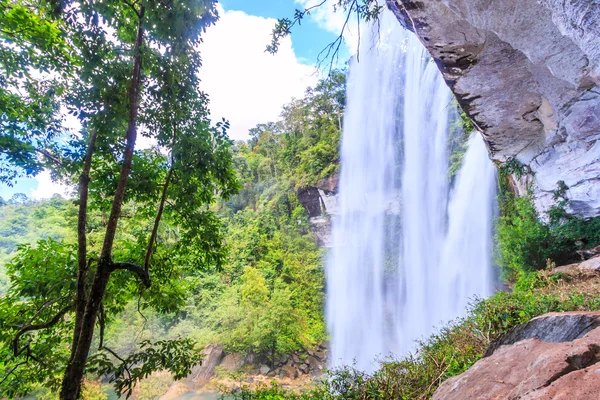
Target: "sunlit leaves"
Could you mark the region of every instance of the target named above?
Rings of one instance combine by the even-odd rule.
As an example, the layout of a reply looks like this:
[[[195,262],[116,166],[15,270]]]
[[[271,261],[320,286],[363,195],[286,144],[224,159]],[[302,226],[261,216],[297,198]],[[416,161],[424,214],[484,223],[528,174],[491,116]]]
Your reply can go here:
[[[115,362],[111,361],[112,354],[108,349],[96,354],[91,358],[89,371],[100,375],[109,377],[109,382],[114,384],[115,390],[129,398],[135,385],[138,380],[148,377],[152,372],[164,370],[169,371],[176,380],[185,377],[191,372],[191,368],[201,361],[200,351],[194,348],[194,343],[188,339],[178,339],[174,340],[162,340],[153,344],[148,341],[143,341],[140,346],[141,350]]]

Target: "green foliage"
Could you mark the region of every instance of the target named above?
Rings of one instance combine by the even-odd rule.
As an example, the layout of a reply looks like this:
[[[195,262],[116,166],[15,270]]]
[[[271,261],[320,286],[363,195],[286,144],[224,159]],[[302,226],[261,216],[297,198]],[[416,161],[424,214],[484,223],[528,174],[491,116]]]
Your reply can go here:
[[[505,184],[501,185],[500,200],[501,215],[498,220],[496,230],[497,252],[497,264],[501,267],[502,278],[513,283],[528,272],[545,268],[549,262],[554,262],[557,266],[575,262],[580,258],[576,251],[585,248],[592,247],[600,243],[600,218],[581,219],[569,214],[564,210],[567,203],[565,195],[567,189],[563,181],[555,194],[555,200],[559,201],[548,213],[547,223],[542,221],[535,208],[531,194],[521,197],[516,196],[508,191]],[[507,173],[518,174],[523,172],[523,168],[513,161],[500,176],[501,181],[506,181]]]
[[[194,343],[189,339],[181,339],[177,340],[162,340],[153,344],[148,341],[141,342],[139,351],[132,354],[123,359],[119,357],[116,364],[103,351],[90,358],[88,371],[103,376],[109,377],[109,382],[114,385],[116,392],[120,395],[124,394],[128,399],[131,395],[135,385],[139,380],[146,378],[155,371],[169,371],[175,380],[182,379],[190,373],[192,367],[201,361],[201,355],[194,347]]]
[[[38,207],[30,220],[16,204],[29,205],[28,199],[17,197],[2,207],[4,233],[1,240],[3,257],[14,257],[7,267],[8,290],[1,300],[0,315],[6,327],[0,337],[0,393],[13,396],[25,394],[41,383],[55,390],[62,371],[66,371],[62,395],[76,396],[97,323],[99,336],[132,299],[139,298],[140,309],[152,308],[161,313],[175,313],[185,302],[185,277],[200,269],[220,269],[226,258],[222,224],[211,208],[218,194],[225,199],[239,188],[232,165],[227,122],[210,123],[207,96],[199,90],[198,68],[202,65],[198,48],[203,31],[217,20],[215,0],[114,2],[81,0],[72,2],[19,0],[0,2],[0,182],[11,184],[20,176],[33,176],[47,168],[53,177],[69,183],[81,182],[82,196],[74,201],[87,218],[76,231],[74,214],[63,216],[63,226],[48,220],[49,207]],[[153,368],[163,368],[168,360],[177,376],[190,370],[184,362],[194,362],[190,345],[176,341],[158,342],[156,348],[144,344],[123,359]],[[158,145],[145,151],[133,150],[137,135],[144,135]],[[64,110],[79,120],[82,127],[78,133],[66,129]],[[32,220],[53,228],[46,233],[27,225]],[[35,245],[16,246],[19,242],[32,243],[36,235],[44,239]],[[100,355],[108,351],[99,337]],[[77,208],[68,203],[65,214]],[[150,374],[146,368],[136,378]],[[113,378],[122,380],[115,369]],[[108,372],[108,361],[101,366]],[[77,235],[84,238],[75,244]]]
[[[230,393],[236,400],[276,400],[391,399],[430,399],[440,383],[449,378],[461,374],[481,358],[491,341],[498,339],[514,327],[544,313],[566,311],[598,310],[600,306],[600,284],[596,277],[592,283],[587,281],[571,282],[571,286],[564,284],[565,277],[558,275],[551,276],[544,272],[528,274],[527,283],[511,292],[498,292],[489,299],[475,301],[466,316],[444,327],[437,333],[419,343],[415,353],[398,360],[384,360],[374,374],[367,374],[348,366],[330,371],[312,388],[300,393],[295,393],[274,385],[253,391],[245,389]]]
[[[230,351],[261,353],[272,359],[291,351],[314,346],[325,338],[325,329],[323,315],[323,280],[321,251],[317,246],[305,223],[298,223],[298,218],[308,219],[288,184],[280,182],[266,189],[256,203],[257,210],[247,207],[228,218],[226,235],[231,254],[220,275],[208,272],[189,277],[194,286],[184,309],[185,317],[169,329],[169,334],[190,334],[204,344],[214,342],[223,344]],[[230,209],[226,207],[223,212],[230,213]]]
[[[56,194],[51,200],[34,202],[30,200],[18,201],[13,197],[9,203],[0,206],[0,295],[6,292],[8,288],[8,279],[5,274],[5,266],[14,255],[19,244],[28,244],[33,245],[40,240],[50,238],[56,241],[64,241],[73,243],[75,238],[76,210],[72,203],[64,200]]]
[[[65,81],[59,76],[68,76],[72,70],[74,63],[59,22],[54,19],[52,6],[47,2],[1,0],[0,6],[0,183],[13,184],[17,177],[27,175],[32,176],[42,171],[51,161],[50,157],[44,156],[51,153],[53,139],[61,130],[61,122],[57,115],[60,107],[57,98],[65,90]]]
[[[462,165],[464,156],[467,150],[468,140],[471,135],[475,130],[472,122],[465,112],[461,110],[456,100],[454,100],[454,105],[459,112],[459,116],[450,125],[448,138],[449,160],[448,177],[451,179],[458,174]]]
[[[229,253],[221,268],[211,268],[186,274],[181,286],[187,290],[181,312],[159,317],[148,310],[142,311],[148,320],[143,320],[131,305],[126,307],[124,314],[107,329],[107,344],[125,354],[135,350],[135,344],[123,333],[131,326],[140,327],[143,337],[155,339],[163,335],[172,338],[180,336],[194,338],[201,344],[220,343],[229,351],[260,354],[273,361],[283,354],[315,346],[325,339],[322,253],[309,230],[308,215],[294,193],[294,188],[316,182],[337,170],[339,136],[344,103],[345,75],[337,73],[307,91],[305,98],[293,101],[284,108],[281,122],[262,124],[251,130],[248,143],[238,142],[233,149],[233,161],[243,187],[239,193],[219,203],[217,209],[225,222],[223,233]],[[327,148],[327,157],[316,167],[314,156],[315,149]],[[175,250],[168,258],[177,257]]]
[[[158,399],[168,390],[171,385],[173,381],[171,377],[167,374],[160,374],[156,375],[152,375],[140,382],[136,386],[135,393],[134,395],[136,400],[154,400]]]
[[[275,123],[261,124],[250,130],[250,140],[246,143],[237,143],[234,152],[234,162],[243,184],[245,198],[238,197],[237,201],[245,201],[234,208],[237,210],[254,201],[257,195],[262,189],[261,184],[268,185],[270,180],[290,180],[296,187],[300,187],[313,184],[338,172],[339,166],[339,147],[345,101],[346,75],[341,71],[334,71],[329,78],[321,81],[313,88],[308,88],[304,98],[294,100],[282,108],[282,120]]]

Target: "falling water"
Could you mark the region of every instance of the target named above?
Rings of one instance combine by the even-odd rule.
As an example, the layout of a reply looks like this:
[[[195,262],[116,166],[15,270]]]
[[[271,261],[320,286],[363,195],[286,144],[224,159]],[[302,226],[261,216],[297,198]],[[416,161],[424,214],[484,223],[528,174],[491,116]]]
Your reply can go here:
[[[416,38],[402,29],[391,13],[385,12],[362,41],[358,59],[353,60],[349,71],[341,153],[342,164],[339,195],[339,215],[333,222],[333,247],[327,267],[327,319],[331,337],[331,359],[333,365],[354,364],[361,370],[372,371],[376,365],[375,361],[389,355],[401,355],[410,350],[415,340],[432,333],[436,326],[461,314],[472,296],[489,296],[491,288],[490,244],[494,180],[494,169],[480,136],[471,137],[462,168],[451,189],[448,177],[448,130],[452,106],[451,95],[438,70]]]

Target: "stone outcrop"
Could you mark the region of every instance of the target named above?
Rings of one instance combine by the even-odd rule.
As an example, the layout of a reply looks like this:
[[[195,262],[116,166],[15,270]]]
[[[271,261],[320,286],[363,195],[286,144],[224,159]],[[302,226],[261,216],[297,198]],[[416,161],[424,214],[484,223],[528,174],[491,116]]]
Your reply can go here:
[[[595,274],[600,272],[600,257],[595,257],[578,263],[570,264],[554,268],[552,271],[554,273],[568,273],[575,272],[584,273]]]
[[[331,228],[331,217],[338,213],[337,197],[339,180],[339,176],[337,174],[322,180],[313,186],[307,186],[297,190],[297,195],[300,202],[308,212],[310,220],[311,228],[315,235],[319,246],[328,248],[332,246]]]
[[[600,391],[600,324],[600,312],[585,313],[574,312],[572,313],[554,313],[541,316],[515,329],[505,336],[502,343],[496,343],[488,356],[481,359],[463,374],[443,382],[433,396],[433,400],[444,400],[507,399],[512,400],[557,399],[588,399],[597,398]]]
[[[569,211],[581,217],[600,216],[600,1],[594,0],[387,0],[388,5],[404,26],[415,32],[429,51],[464,110],[482,132],[494,160],[501,163],[513,158],[528,166],[531,172],[517,183],[521,193],[531,184],[538,209],[546,212],[554,203],[553,193],[561,180],[568,186]]]
[[[203,349],[201,353],[203,357],[202,363],[194,367],[189,377],[189,379],[201,384],[208,382],[214,375],[215,368],[222,363],[224,352],[222,346],[215,344],[209,344]]]
[[[302,353],[294,353],[283,356],[273,362],[264,355],[257,355],[251,352],[245,356],[239,353],[227,353],[221,345],[209,344],[202,351],[203,359],[202,363],[194,367],[188,379],[196,385],[203,385],[209,382],[215,375],[218,369],[233,373],[243,370],[251,375],[264,375],[272,377],[295,379],[303,376],[316,376],[321,375],[327,362],[327,342],[313,350],[307,350]]]
[[[567,313],[550,313],[535,318],[524,324],[515,327],[500,339],[491,343],[483,357],[491,356],[496,350],[503,346],[511,345],[523,340],[535,338],[544,342],[558,343],[561,342],[569,342],[582,337],[593,329],[600,327],[600,313],[576,312],[571,312]]]

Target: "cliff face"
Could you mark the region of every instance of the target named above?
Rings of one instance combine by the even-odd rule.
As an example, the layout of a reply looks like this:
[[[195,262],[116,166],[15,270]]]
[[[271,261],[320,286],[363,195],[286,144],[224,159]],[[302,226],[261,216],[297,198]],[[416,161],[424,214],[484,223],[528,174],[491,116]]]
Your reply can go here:
[[[553,194],[561,180],[568,186],[569,211],[581,217],[600,216],[600,1],[593,0],[387,0],[388,5],[405,27],[415,32],[429,51],[464,110],[482,132],[494,160],[501,163],[513,158],[528,166],[530,173],[518,182],[518,190],[523,193],[531,183],[538,211],[547,211],[554,203]]]
[[[311,228],[315,235],[319,246],[327,248],[332,247],[331,223],[330,219],[338,214],[338,208],[337,197],[339,181],[339,175],[336,174],[328,178],[322,180],[315,185],[302,188],[297,191],[297,195],[300,202],[308,212],[310,221]]]

